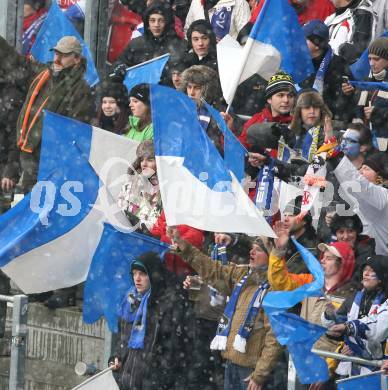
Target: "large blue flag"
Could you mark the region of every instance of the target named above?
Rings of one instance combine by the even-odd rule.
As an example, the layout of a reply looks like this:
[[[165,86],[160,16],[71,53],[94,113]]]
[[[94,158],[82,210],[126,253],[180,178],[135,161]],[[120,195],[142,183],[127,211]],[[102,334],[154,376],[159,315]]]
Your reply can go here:
[[[155,84],[159,83],[163,70],[169,58],[170,54],[164,54],[164,55],[143,63],[139,64],[127,69],[127,71],[123,82],[129,92],[135,85],[142,83]]]
[[[200,229],[212,231],[237,232],[268,236],[275,236],[271,228],[248,197],[235,176],[231,174],[225,162],[203,129],[199,121],[195,102],[186,95],[169,88],[157,85],[151,85],[151,100],[154,135],[155,152],[160,189],[167,223],[173,225],[185,224]]]
[[[85,280],[95,250],[100,240],[103,230],[103,222],[107,221],[122,229],[130,229],[128,221],[116,204],[116,199],[123,183],[118,181],[120,177],[125,177],[128,167],[134,160],[137,143],[111,133],[47,111],[44,118],[38,182],[27,196],[13,208],[0,217],[0,267],[26,293],[37,293],[72,286]]]
[[[105,224],[102,236],[93,258],[85,285],[84,292],[83,318],[86,323],[92,323],[98,320],[102,316],[104,316],[112,333],[118,331],[118,313],[126,293],[132,285],[130,274],[130,264],[140,255],[147,252],[155,252],[163,259],[164,254],[168,251],[169,245],[161,242],[151,237],[140,234],[135,232],[131,233],[126,233],[120,232],[110,225]]]
[[[46,18],[40,29],[34,44],[31,49],[31,53],[36,60],[42,63],[52,62],[54,57],[54,53],[51,49],[56,46],[57,42],[64,36],[75,36],[81,44],[82,48],[82,55],[86,58],[87,64],[87,68],[85,76],[85,79],[92,87],[99,82],[99,78],[90,50],[78,32],[59,7],[56,1],[53,1]]]
[[[324,284],[324,274],[321,266],[317,259],[305,248],[294,239],[292,239],[312,275],[314,276],[313,282],[304,285],[292,291],[272,291],[267,294],[263,302],[263,307],[270,321],[273,331],[281,345],[286,345],[292,357],[299,378],[302,384],[308,384],[326,380],[329,378],[327,365],[324,359],[311,352],[313,345],[323,334],[326,330],[325,328],[308,322],[296,315],[286,311],[303,300],[309,297],[322,295],[322,288]]]
[[[368,49],[369,48],[365,49],[360,58],[353,64],[350,67],[351,72],[353,76],[356,80],[362,80],[366,79],[369,75],[370,71],[370,66],[368,58]],[[388,30],[381,35],[381,37],[388,37]]]
[[[381,373],[382,372],[374,373],[352,377],[343,380],[337,381],[338,390],[363,390],[367,389],[372,390],[387,390],[388,386],[388,376]]]
[[[224,161],[227,168],[233,172],[240,183],[245,176],[245,158],[248,154],[248,151],[246,149],[239,141],[227,126],[225,122],[220,113],[211,106],[206,103],[206,107],[213,118],[216,122],[224,137]]]

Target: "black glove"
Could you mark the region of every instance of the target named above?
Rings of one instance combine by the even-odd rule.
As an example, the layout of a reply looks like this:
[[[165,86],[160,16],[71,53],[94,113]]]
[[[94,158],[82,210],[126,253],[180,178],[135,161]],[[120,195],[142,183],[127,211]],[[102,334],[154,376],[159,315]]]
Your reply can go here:
[[[109,75],[111,79],[117,81],[121,82],[124,80],[127,70],[127,65],[122,63],[117,65],[113,68],[113,73]]]

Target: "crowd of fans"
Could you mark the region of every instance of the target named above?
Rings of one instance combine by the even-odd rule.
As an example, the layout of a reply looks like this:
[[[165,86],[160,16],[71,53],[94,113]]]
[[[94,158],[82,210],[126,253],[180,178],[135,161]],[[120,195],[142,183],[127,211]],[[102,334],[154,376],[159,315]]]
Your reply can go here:
[[[291,310],[308,321],[325,326],[328,330],[316,344],[316,348],[371,360],[382,360],[386,354],[388,279],[388,94],[384,89],[358,90],[348,82],[355,78],[349,68],[367,48],[370,71],[368,81],[388,81],[388,38],[379,36],[388,28],[388,0],[290,0],[302,27],[315,71],[297,86],[290,75],[279,69],[268,81],[255,74],[237,88],[231,110],[227,113],[219,81],[216,45],[227,33],[244,45],[264,1],[229,0],[155,1],[125,0],[113,2],[111,23],[115,23],[119,11],[133,23],[129,36],[118,35],[109,53],[110,69],[94,90],[83,79],[86,67],[79,40],[72,36],[63,37],[53,48],[55,61],[47,65],[38,64],[27,56],[47,12],[45,1],[24,0],[23,55],[0,38],[0,132],[1,214],[10,208],[15,187],[26,195],[37,181],[44,109],[85,122],[139,142],[136,161],[128,170],[128,175],[117,200],[119,207],[138,230],[173,245],[176,250],[166,255],[164,263],[152,252],[140,257],[130,266],[134,286],[123,300],[120,339],[111,360],[120,389],[286,389],[287,373],[287,355],[274,336],[269,321],[259,304],[269,290],[293,290],[313,280],[290,237],[294,237],[319,258],[324,274],[323,296],[306,299]],[[249,152],[245,162],[246,181],[250,183],[249,196],[255,202],[257,179],[263,166],[272,164],[276,178],[295,186],[300,185],[314,157],[322,151],[327,151],[326,184],[332,189],[330,201],[320,209],[301,214],[303,199],[299,196],[271,217],[277,239],[231,234],[204,232],[189,226],[167,227],[159,189],[154,147],[149,84],[138,84],[128,92],[122,83],[127,68],[166,53],[171,55],[160,80],[162,84],[183,92],[195,101],[200,124],[222,156],[224,141],[221,132],[205,106],[205,101],[221,111],[227,125]],[[336,379],[371,372],[372,366],[329,360],[330,381],[310,385],[310,389],[334,389]],[[71,288],[36,297],[52,309],[75,304],[75,289]],[[291,148],[294,158],[286,162],[281,157],[281,147],[285,144]],[[9,280],[0,273],[0,293],[9,293]],[[301,389],[309,386],[297,384]]]

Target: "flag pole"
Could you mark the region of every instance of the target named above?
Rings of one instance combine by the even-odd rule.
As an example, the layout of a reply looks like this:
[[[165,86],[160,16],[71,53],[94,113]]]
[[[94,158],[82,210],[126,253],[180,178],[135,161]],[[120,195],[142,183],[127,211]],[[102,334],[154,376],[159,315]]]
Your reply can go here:
[[[90,383],[96,379],[110,371],[112,371],[114,367],[114,365],[112,365],[107,368],[103,370],[95,375],[89,378],[85,381],[73,388],[72,389],[72,390],[76,390],[80,389],[85,385]]]

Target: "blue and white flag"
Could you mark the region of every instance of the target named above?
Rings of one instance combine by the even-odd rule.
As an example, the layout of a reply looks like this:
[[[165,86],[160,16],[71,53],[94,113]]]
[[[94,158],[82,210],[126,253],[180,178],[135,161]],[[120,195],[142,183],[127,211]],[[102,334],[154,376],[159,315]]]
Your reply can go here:
[[[318,260],[305,248],[294,239],[292,239],[295,245],[309,270],[314,277],[313,282],[304,285],[292,291],[272,291],[267,294],[263,302],[263,308],[269,319],[274,333],[278,341],[282,345],[286,345],[288,350],[291,355],[299,378],[302,384],[308,384],[326,380],[329,378],[327,365],[325,360],[311,352],[313,345],[322,335],[327,329],[309,322],[296,315],[286,311],[308,297],[321,296],[324,283],[324,275],[323,270]]]
[[[367,389],[372,390],[388,390],[388,376],[383,374],[380,372],[374,372],[376,373],[371,373],[337,381],[338,390],[363,390]]]
[[[292,75],[296,83],[301,82],[314,72],[311,56],[301,27],[294,9],[290,5],[288,0],[266,0],[254,25],[247,41],[243,48],[229,36],[224,37],[217,46],[217,51],[220,79],[224,97],[227,103],[231,104],[238,85],[256,73],[267,80],[280,69]]]
[[[151,98],[155,151],[160,190],[167,222],[169,226],[184,224],[200,229],[216,232],[237,232],[274,237],[275,234],[244,191],[234,174],[228,168],[216,148],[200,125],[197,114],[195,102],[186,95],[167,87],[151,85]]]
[[[126,293],[132,285],[130,274],[130,265],[140,255],[147,252],[155,252],[163,259],[164,254],[169,250],[169,245],[161,242],[153,238],[136,232],[130,233],[125,233],[118,231],[111,225],[105,223],[103,233],[99,244],[94,255],[88,274],[84,289],[83,318],[85,323],[92,323],[98,320],[102,316],[104,316],[111,331],[118,332],[118,313]]]
[[[78,32],[67,17],[63,13],[56,2],[53,1],[46,18],[40,29],[31,51],[32,56],[39,62],[46,63],[52,62],[54,57],[54,53],[51,49],[56,46],[57,42],[64,36],[75,36],[81,44],[82,48],[82,55],[86,58],[87,64],[87,68],[85,76],[85,79],[92,87],[99,82],[99,78],[90,50]]]
[[[354,87],[358,89],[363,90],[373,91],[375,90],[388,91],[388,82],[375,82],[357,81],[349,81],[350,84]]]
[[[0,267],[25,293],[38,293],[72,286],[85,280],[88,272],[90,263],[103,232],[103,222],[108,221],[117,228],[126,231],[131,228],[124,214],[118,207],[115,200],[125,179],[128,167],[135,159],[137,143],[126,138],[47,111],[44,116],[40,164],[38,182],[27,196],[14,207],[0,217]]]
[[[70,7],[63,11],[66,16],[73,22],[83,21],[85,18],[85,16],[86,0],[79,0],[78,2],[70,6]]]
[[[168,61],[170,55],[168,53],[153,59],[134,66],[127,69],[127,71],[123,82],[129,92],[136,85],[142,83],[155,84],[159,83],[163,70],[165,66]]]
[[[350,69],[353,76],[355,80],[359,80],[360,81],[365,79],[368,77],[371,70],[368,57],[368,49],[369,48],[365,49],[361,56],[356,62],[351,65],[350,64]],[[388,30],[381,35],[381,37],[388,37]]]

